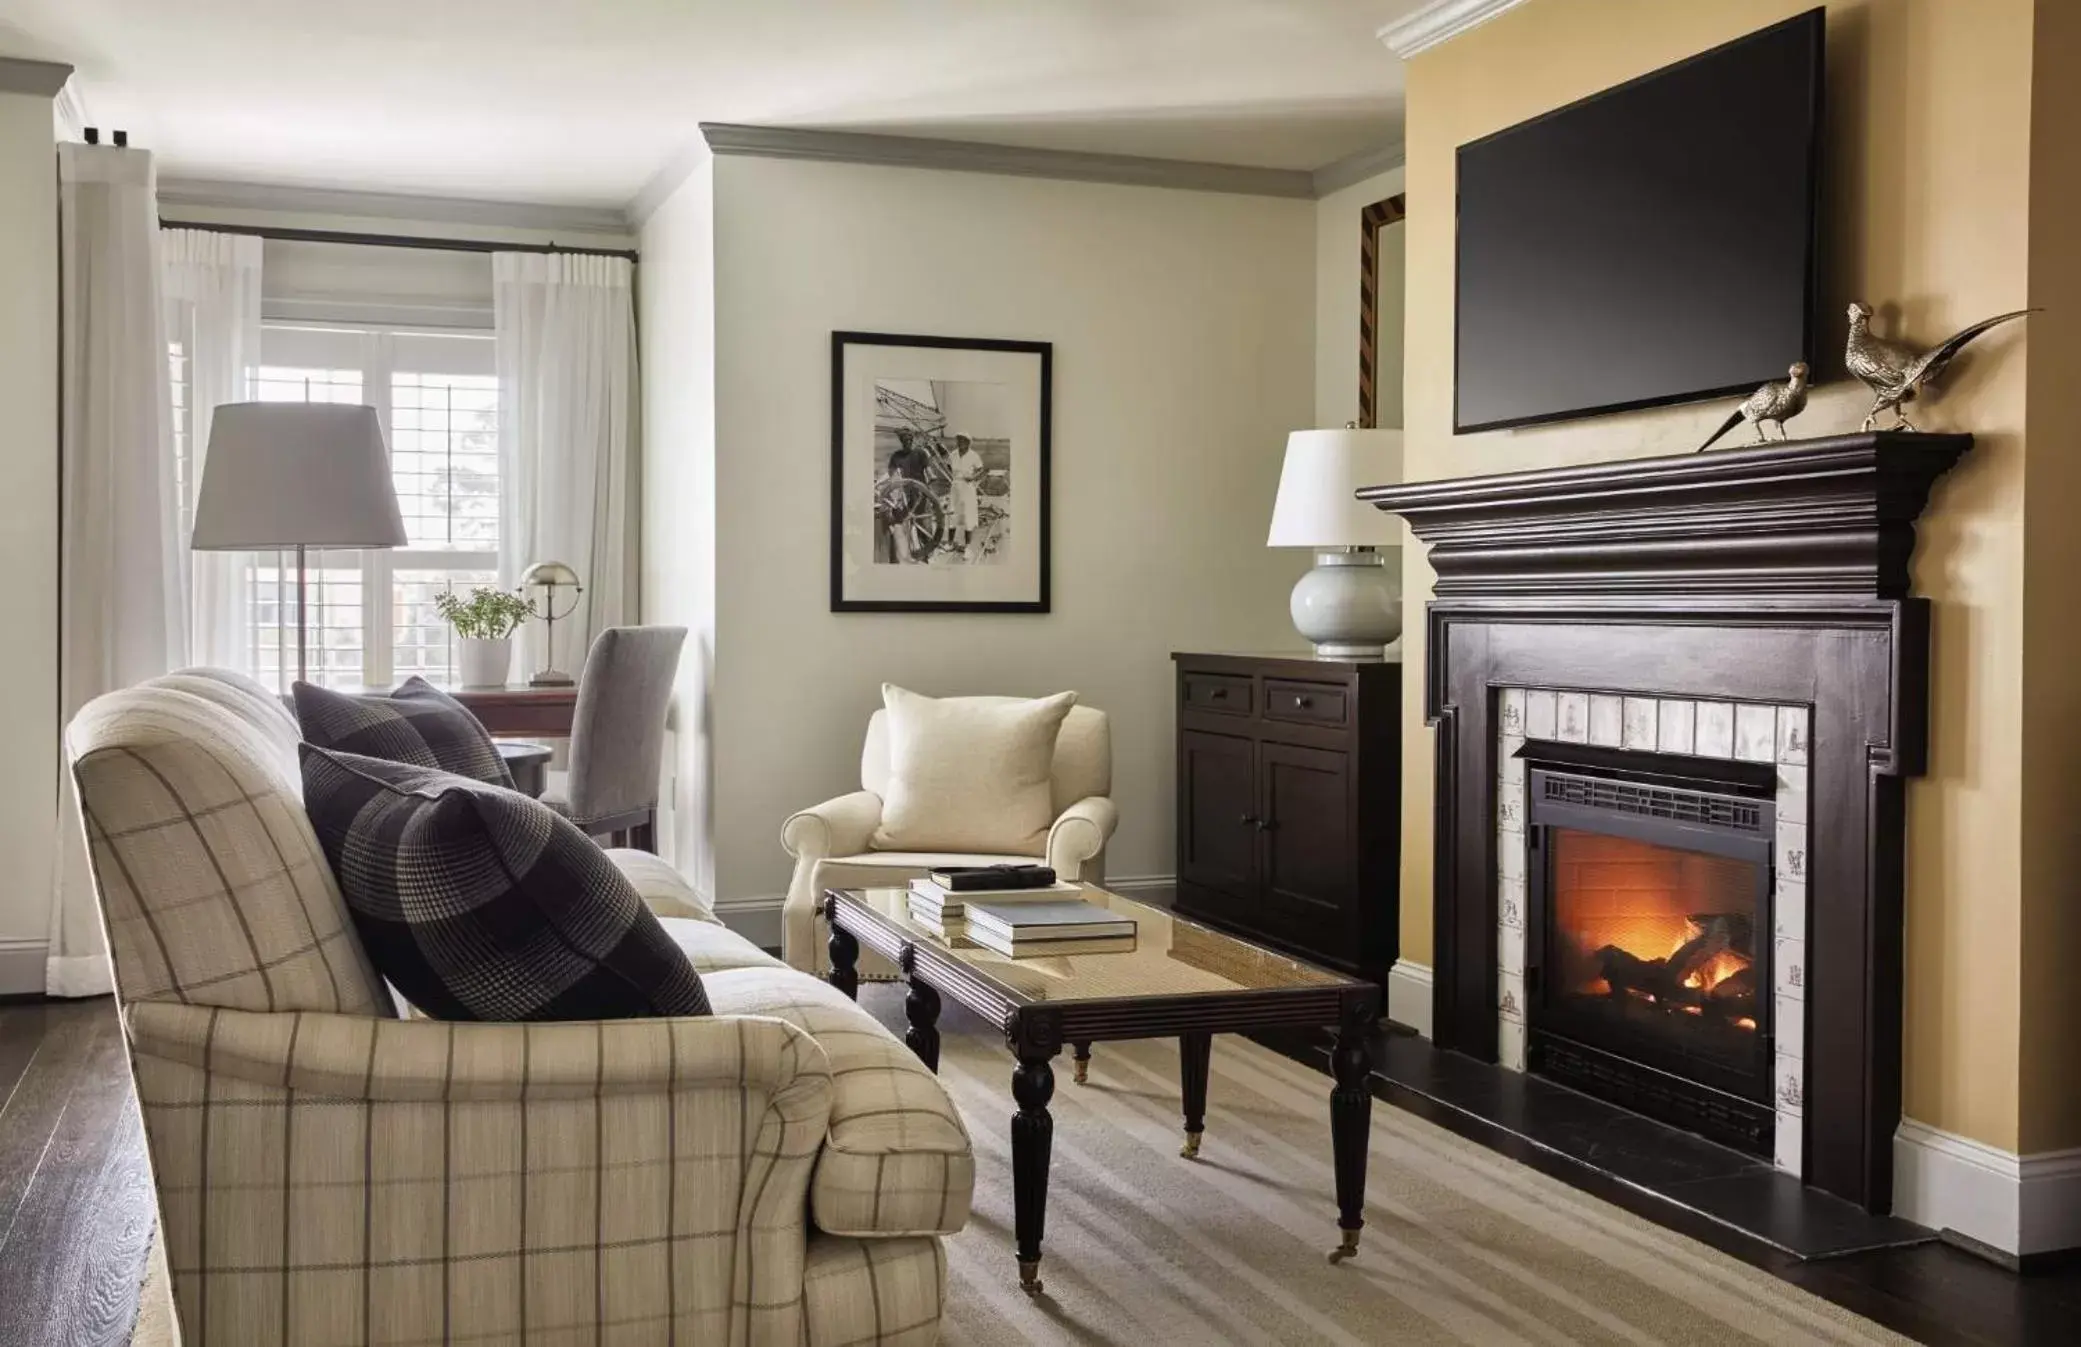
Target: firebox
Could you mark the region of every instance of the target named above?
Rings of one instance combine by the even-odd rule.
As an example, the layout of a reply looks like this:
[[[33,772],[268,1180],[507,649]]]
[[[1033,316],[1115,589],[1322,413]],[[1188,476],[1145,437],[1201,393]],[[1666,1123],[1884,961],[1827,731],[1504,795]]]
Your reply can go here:
[[[1528,1069],[1744,1150],[1770,1155],[1774,1139],[1771,947],[1775,775],[1751,764],[1532,741],[1519,753],[1527,762],[1526,1040]]]

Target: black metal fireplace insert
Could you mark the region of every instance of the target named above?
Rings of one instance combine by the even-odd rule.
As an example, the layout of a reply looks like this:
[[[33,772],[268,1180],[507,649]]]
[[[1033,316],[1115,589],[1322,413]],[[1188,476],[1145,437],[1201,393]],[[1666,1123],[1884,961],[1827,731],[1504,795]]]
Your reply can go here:
[[[1757,1154],[1771,1155],[1774,1139],[1771,948],[1775,776],[1769,766],[1532,741],[1518,755],[1527,762],[1526,1024],[1528,1069],[1641,1112]]]

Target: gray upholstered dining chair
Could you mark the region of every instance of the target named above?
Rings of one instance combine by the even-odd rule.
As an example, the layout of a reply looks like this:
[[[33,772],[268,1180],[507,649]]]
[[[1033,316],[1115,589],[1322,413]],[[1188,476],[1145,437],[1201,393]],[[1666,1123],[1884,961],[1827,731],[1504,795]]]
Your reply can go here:
[[[687,629],[675,625],[607,628],[594,641],[581,674],[570,742],[569,771],[551,773],[543,800],[592,835],[609,835],[613,843],[655,853],[655,829],[666,714]]]

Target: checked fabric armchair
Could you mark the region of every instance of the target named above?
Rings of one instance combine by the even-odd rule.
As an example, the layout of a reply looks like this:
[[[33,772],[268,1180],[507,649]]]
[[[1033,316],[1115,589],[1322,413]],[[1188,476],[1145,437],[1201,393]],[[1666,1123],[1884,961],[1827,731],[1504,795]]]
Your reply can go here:
[[[703,975],[714,1016],[576,1023],[449,1023],[395,1016],[390,991],[370,966],[301,804],[294,723],[262,687],[231,673],[193,670],[96,699],[68,727],[68,747],[113,956],[184,1342],[257,1347],[438,1342],[932,1343],[946,1294],[942,1237],[965,1224],[974,1177],[968,1136],[938,1081],[866,1012],[720,926],[664,861],[637,851],[608,852]]]

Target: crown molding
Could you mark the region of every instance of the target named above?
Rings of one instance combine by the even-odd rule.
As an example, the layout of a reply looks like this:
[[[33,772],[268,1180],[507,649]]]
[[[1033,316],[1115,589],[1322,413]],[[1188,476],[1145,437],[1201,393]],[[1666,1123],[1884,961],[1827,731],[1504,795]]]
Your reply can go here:
[[[70,64],[0,56],[0,93],[12,93],[55,98],[71,76],[74,68]]]
[[[1405,146],[1400,141],[1356,152],[1314,170],[1311,176],[1313,195],[1318,199],[1378,175],[1404,166],[1405,160]]]
[[[700,129],[710,151],[716,155],[840,162],[1288,198],[1311,199],[1316,195],[1312,174],[1304,171],[1009,146],[931,138],[703,122]]]
[[[73,77],[60,89],[54,100],[57,133],[62,140],[83,140],[86,127],[92,124],[85,93],[79,79]]]
[[[1447,41],[1521,4],[1524,0],[1433,0],[1416,11],[1379,29],[1376,36],[1398,57],[1406,60]]]
[[[161,178],[157,194],[162,209],[172,207],[338,216],[368,219],[412,221],[626,238],[630,232],[628,217],[616,208],[561,206],[191,179]]]

